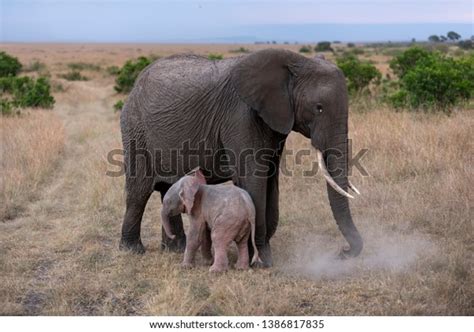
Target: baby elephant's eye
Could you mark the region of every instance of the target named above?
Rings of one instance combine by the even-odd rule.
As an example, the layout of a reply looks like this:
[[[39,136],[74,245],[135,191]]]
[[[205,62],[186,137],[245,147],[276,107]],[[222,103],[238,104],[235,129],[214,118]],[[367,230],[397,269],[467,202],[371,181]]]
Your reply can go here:
[[[317,103],[316,107],[317,113],[322,113],[323,111],[322,105],[319,103]]]

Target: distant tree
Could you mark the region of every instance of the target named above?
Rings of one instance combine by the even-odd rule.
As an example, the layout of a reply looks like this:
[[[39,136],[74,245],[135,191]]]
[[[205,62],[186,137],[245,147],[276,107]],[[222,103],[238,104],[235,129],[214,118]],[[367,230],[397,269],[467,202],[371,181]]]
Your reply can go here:
[[[446,36],[442,35],[439,36],[441,42],[443,42],[447,41],[448,38]]]
[[[447,34],[447,37],[452,41],[456,41],[460,39],[461,37],[462,36],[457,33],[453,31],[449,31]]]
[[[462,49],[467,49],[465,50],[472,49],[473,49],[473,44],[474,44],[473,40],[465,39],[467,40],[462,40],[458,42],[458,46]]]
[[[311,53],[311,46],[309,45],[307,46],[302,46],[299,50],[300,53]]]
[[[273,40],[272,43],[273,44],[277,44],[277,42]]]
[[[328,41],[321,41],[323,42],[318,42],[314,49],[316,52],[320,52],[329,51],[333,52],[333,49],[331,47],[331,43]]]
[[[347,45],[348,48],[352,48],[355,47],[355,44],[351,42],[350,41]]]
[[[412,38],[411,41],[412,43],[416,43],[416,39],[414,38]]]
[[[432,35],[428,37],[428,40],[431,42],[440,42],[440,40],[439,36],[435,35]]]

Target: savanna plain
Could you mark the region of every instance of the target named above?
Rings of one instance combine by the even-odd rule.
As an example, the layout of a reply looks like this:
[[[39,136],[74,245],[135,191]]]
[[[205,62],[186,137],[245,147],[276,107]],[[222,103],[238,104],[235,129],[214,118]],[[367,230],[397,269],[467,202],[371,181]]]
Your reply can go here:
[[[185,52],[200,54],[219,53],[225,57],[236,56],[232,50],[242,45],[223,45],[3,44],[0,49],[17,57],[24,64],[42,63],[37,69],[48,73],[56,102],[52,110],[25,110],[20,116],[1,117],[0,268],[0,314],[7,315],[474,315],[473,264],[473,142],[474,114],[471,106],[458,107],[450,114],[398,112],[376,103],[366,106],[351,102],[349,130],[354,155],[363,148],[368,150],[360,161],[368,176],[353,168],[351,180],[363,194],[350,201],[354,219],[364,239],[365,248],[359,257],[343,261],[334,259],[344,241],[332,217],[322,176],[304,176],[304,171],[314,167],[315,155],[305,156],[297,163],[293,155],[299,149],[310,149],[309,141],[297,133],[290,134],[285,148],[294,153],[286,157],[285,166],[293,175],[280,174],[280,224],[272,243],[275,265],[271,269],[228,272],[220,275],[211,275],[203,264],[191,270],[180,269],[182,254],[162,252],[160,248],[161,231],[159,194],[153,194],[143,219],[142,238],[148,252],[140,256],[118,250],[124,206],[124,176],[108,177],[105,172],[117,169],[107,161],[108,151],[121,148],[118,112],[112,106],[123,97],[114,91],[114,77],[104,69],[111,65],[122,66],[126,60],[141,55],[165,56]],[[369,50],[364,54],[384,75],[389,74],[389,55]],[[70,63],[82,63],[82,73],[88,80],[71,81],[61,78]],[[250,51],[268,47],[284,47],[298,52],[299,45],[243,45]],[[231,263],[236,260],[235,248],[231,253]]]

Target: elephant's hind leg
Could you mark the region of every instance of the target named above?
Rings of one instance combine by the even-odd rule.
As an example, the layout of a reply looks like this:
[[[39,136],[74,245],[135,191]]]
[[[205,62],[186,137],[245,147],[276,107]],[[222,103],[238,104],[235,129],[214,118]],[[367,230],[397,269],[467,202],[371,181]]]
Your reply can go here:
[[[233,240],[233,237],[228,235],[226,236],[225,232],[219,230],[215,230],[211,232],[212,246],[214,249],[214,260],[213,264],[209,270],[211,272],[223,272],[227,271],[228,267],[228,261],[227,250],[230,244]]]
[[[213,262],[213,258],[211,249],[212,247],[211,233],[209,229],[208,229],[206,225],[204,225],[204,228],[201,233],[201,241],[200,239],[201,245],[201,253],[203,257],[204,261],[206,265],[211,265]]]
[[[250,236],[248,232],[238,243],[237,241],[238,254],[238,258],[236,263],[235,268],[241,270],[245,270],[249,268],[249,258],[248,243]]]

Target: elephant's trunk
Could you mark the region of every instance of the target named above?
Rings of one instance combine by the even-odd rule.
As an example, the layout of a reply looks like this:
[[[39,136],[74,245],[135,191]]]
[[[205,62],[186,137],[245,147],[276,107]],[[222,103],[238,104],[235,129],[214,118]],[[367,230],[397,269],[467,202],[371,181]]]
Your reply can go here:
[[[171,228],[170,220],[168,211],[167,211],[164,209],[162,209],[161,214],[161,218],[163,227],[168,238],[173,239],[175,238],[175,235],[172,233]]]
[[[336,144],[332,145],[336,148],[326,151],[324,161],[328,167],[330,176],[338,187],[346,194],[344,195],[328,182],[327,188],[331,209],[338,226],[341,232],[349,244],[349,248],[344,248],[341,252],[341,257],[354,257],[359,255],[363,247],[363,241],[356,227],[353,222],[349,205],[348,197],[353,197],[346,193],[349,187],[358,193],[358,190],[351,186],[347,178],[348,170],[348,156],[347,135],[340,135],[335,139]]]

